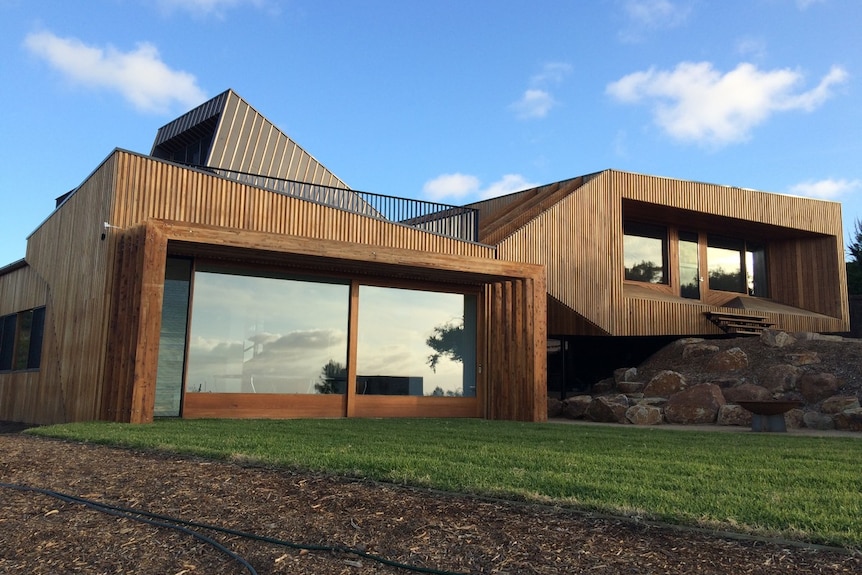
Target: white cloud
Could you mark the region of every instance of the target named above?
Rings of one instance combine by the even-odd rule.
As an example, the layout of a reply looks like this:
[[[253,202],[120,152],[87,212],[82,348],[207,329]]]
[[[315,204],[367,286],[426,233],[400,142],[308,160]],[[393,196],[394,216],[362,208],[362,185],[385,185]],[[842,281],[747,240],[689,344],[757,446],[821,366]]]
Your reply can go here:
[[[628,0],[623,7],[626,15],[633,24],[652,29],[664,29],[677,27],[685,22],[689,16],[690,10],[688,6],[666,0]]]
[[[684,24],[688,19],[691,9],[686,3],[674,2],[667,0],[626,0],[623,4],[623,10],[628,22],[627,26],[619,32],[619,38],[624,42],[638,42],[642,40],[645,33],[676,28]]]
[[[76,38],[61,38],[49,32],[30,33],[25,39],[24,45],[30,52],[43,59],[73,82],[87,87],[108,89],[118,92],[136,108],[142,111],[159,113],[168,112],[175,102],[186,107],[198,105],[206,99],[206,95],[198,85],[195,76],[189,73],[172,69],[163,62],[156,47],[148,43],[139,43],[133,51],[121,52],[110,45],[105,49],[85,44]]]
[[[512,104],[511,107],[519,118],[524,119],[541,118],[545,117],[554,106],[556,102],[549,93],[543,90],[535,89],[528,89],[524,93],[520,100]]]
[[[831,97],[833,87],[846,81],[849,75],[840,67],[834,66],[815,88],[804,92],[793,92],[803,78],[800,72],[787,69],[768,71],[761,71],[751,63],[741,63],[735,69],[723,74],[713,68],[709,62],[683,62],[670,71],[651,69],[630,74],[607,86],[606,93],[623,103],[638,103],[646,101],[652,104],[654,121],[676,140],[722,145],[747,139],[752,129],[777,112],[796,110],[811,111]]]
[[[176,10],[184,10],[195,15],[213,15],[222,16],[226,10],[245,4],[250,4],[256,6],[262,6],[263,0],[158,0],[158,5],[164,10],[168,12],[172,12]]]
[[[816,4],[825,2],[825,0],[796,0],[797,7],[801,10],[804,10],[813,5]]]
[[[434,201],[451,200],[458,200],[476,192],[479,189],[480,183],[479,179],[474,176],[457,173],[451,174],[443,174],[425,183],[423,187],[423,195],[430,200]]]
[[[546,117],[552,108],[558,104],[549,91],[550,86],[560,84],[572,70],[571,64],[559,62],[551,62],[543,65],[541,71],[530,79],[530,87],[526,90],[518,101],[509,106],[519,119],[533,119]]]
[[[834,200],[840,197],[856,191],[862,190],[862,180],[858,180],[836,179],[829,178],[821,180],[811,180],[799,183],[791,187],[787,192],[791,194],[823,199]]]
[[[530,182],[518,174],[506,174],[499,180],[493,183],[486,188],[480,191],[479,195],[482,199],[486,199],[500,196],[536,187],[540,184]]]
[[[460,201],[469,197],[485,199],[495,197],[538,186],[538,184],[530,182],[520,174],[506,174],[499,180],[483,188],[480,179],[474,176],[458,173],[441,175],[425,183],[423,187],[423,194],[427,199],[438,202],[449,201]]]

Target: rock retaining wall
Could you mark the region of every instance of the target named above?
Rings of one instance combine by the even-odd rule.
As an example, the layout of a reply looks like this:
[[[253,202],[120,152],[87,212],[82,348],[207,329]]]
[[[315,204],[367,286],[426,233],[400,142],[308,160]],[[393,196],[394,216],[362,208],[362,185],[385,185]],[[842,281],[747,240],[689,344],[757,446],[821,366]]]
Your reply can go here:
[[[563,400],[549,398],[548,416],[637,425],[682,424],[751,426],[752,415],[736,403],[741,401],[790,400],[802,402],[803,406],[784,415],[788,428],[833,429],[862,432],[862,340],[810,333],[791,333],[767,329],[759,336],[714,340],[695,338],[680,339],[661,350],[641,366],[616,369],[614,377],[595,383],[591,395],[576,395]]]

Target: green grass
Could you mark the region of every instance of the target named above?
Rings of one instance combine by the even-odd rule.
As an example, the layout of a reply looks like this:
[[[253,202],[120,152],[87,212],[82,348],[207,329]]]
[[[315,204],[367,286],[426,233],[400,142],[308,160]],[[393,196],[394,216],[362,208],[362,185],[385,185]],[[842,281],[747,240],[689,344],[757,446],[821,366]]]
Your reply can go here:
[[[114,445],[159,450],[279,467],[318,471],[456,492],[544,502],[581,509],[693,525],[862,549],[862,439],[772,434],[696,432],[645,428],[513,423],[476,420],[339,420],[162,420],[150,425],[87,423],[32,428],[32,434]]]

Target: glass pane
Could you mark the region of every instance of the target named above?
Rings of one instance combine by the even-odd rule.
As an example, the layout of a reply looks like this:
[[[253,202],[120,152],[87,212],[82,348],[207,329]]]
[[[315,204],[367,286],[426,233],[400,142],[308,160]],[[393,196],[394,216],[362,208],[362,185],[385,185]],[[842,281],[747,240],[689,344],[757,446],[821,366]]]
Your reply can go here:
[[[27,364],[27,369],[36,369],[40,367],[41,359],[41,352],[43,340],[45,313],[45,307],[41,307],[33,310],[33,317],[31,330],[29,350]]]
[[[345,389],[349,285],[273,277],[256,277],[199,271],[194,274],[194,287],[186,388],[187,392],[311,394],[320,393],[344,393]]]
[[[360,286],[357,361],[357,394],[395,395],[476,396],[476,296],[430,292],[369,286]]]
[[[667,283],[666,262],[667,245],[666,236],[666,231],[664,227],[630,222],[625,222],[624,227],[624,257],[625,279],[651,283]]]
[[[17,314],[11,314],[0,318],[0,370],[12,370]]]
[[[768,297],[768,289],[767,282],[765,248],[754,244],[748,244],[746,254],[747,287],[749,295],[761,297]]]
[[[743,252],[744,246],[743,241],[710,236],[708,240],[707,256],[709,283],[710,290],[719,290],[746,293],[745,282],[745,277],[743,273]]]
[[[33,310],[18,313],[18,320],[17,341],[15,347],[15,353],[14,370],[23,370],[27,368],[27,364],[29,353],[33,315]]]
[[[679,232],[679,261],[680,295],[683,297],[693,299],[700,299],[700,278],[698,237],[696,233],[684,232]]]
[[[186,340],[187,320],[191,274],[191,261],[177,258],[167,258],[166,267],[159,348],[157,377],[155,395],[154,415],[161,417],[169,416],[176,417],[180,415]]]

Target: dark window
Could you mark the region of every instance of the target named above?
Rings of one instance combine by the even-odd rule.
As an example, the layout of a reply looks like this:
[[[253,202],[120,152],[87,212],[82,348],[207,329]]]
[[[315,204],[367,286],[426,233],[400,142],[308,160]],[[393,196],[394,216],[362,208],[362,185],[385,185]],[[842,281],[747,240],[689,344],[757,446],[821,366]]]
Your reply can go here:
[[[41,350],[43,339],[45,308],[41,307],[30,310],[4,316],[0,320],[0,371],[38,369],[41,359]]]
[[[17,315],[12,314],[0,317],[0,370],[11,370],[14,356],[14,346]]]

